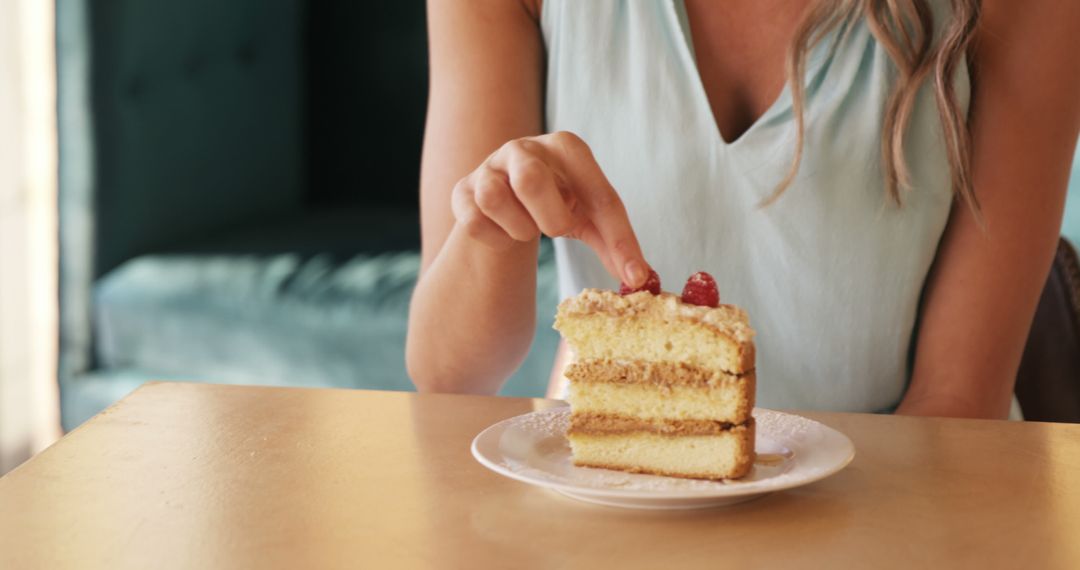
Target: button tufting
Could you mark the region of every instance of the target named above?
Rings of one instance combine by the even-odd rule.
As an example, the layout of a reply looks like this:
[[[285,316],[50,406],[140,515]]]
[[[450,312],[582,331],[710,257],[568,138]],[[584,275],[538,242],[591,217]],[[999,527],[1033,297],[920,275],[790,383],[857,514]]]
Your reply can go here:
[[[256,58],[256,50],[251,42],[244,42],[236,47],[234,51],[234,55],[237,62],[243,66],[247,66],[253,64]]]
[[[133,100],[139,99],[145,91],[145,81],[142,75],[132,75],[128,79],[124,89],[124,93],[128,99]]]
[[[185,75],[190,78],[193,78],[201,73],[205,65],[205,60],[203,56],[196,54],[186,59],[183,65],[183,71]]]

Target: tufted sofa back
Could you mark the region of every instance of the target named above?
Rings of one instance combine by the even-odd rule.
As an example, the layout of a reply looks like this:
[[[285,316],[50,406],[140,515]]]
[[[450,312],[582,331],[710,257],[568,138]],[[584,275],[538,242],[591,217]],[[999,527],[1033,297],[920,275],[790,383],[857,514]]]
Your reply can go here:
[[[303,17],[300,0],[185,0],[179,3],[160,0],[58,0],[58,55],[62,221],[82,221],[68,244],[90,259],[95,279],[126,259],[216,230],[295,207],[302,199],[304,172],[303,138],[304,98],[302,65]]]
[[[423,0],[366,3],[349,0],[56,0],[59,148],[61,379],[92,371],[93,283],[123,262],[146,253],[179,249],[210,234],[275,225],[312,207],[399,207],[398,217],[409,221],[415,210],[426,88],[427,62]]]

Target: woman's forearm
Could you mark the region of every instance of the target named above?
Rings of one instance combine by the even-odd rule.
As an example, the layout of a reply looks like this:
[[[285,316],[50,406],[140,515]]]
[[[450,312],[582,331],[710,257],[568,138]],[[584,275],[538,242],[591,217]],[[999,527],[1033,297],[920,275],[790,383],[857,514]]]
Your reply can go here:
[[[477,246],[460,226],[455,226],[437,256],[419,279],[411,303],[406,351],[408,369],[413,382],[423,391],[494,394],[526,356],[534,334],[538,240],[516,244],[505,250]]]
[[[523,3],[501,0],[427,0],[427,20],[429,36],[430,83],[420,182],[423,268],[412,299],[405,357],[411,378],[419,390],[485,393],[494,393],[526,355],[534,330],[537,239],[523,239],[505,248],[492,248],[467,234],[452,210],[455,184],[482,167],[486,157],[510,140],[543,132],[543,41],[536,11]]]
[[[442,244],[429,243],[424,250],[433,254],[423,271],[413,298],[406,355],[413,382],[422,390],[482,393],[494,393],[525,356],[532,339],[535,321],[535,283],[539,235],[575,238],[587,243],[614,278],[634,288],[646,281],[649,270],[621,200],[601,170],[587,144],[572,133],[558,132],[510,140],[454,186],[450,199],[453,218]],[[439,226],[432,215],[431,229]]]
[[[973,390],[966,393],[952,393],[944,392],[934,393],[908,392],[895,412],[901,415],[993,419],[1007,419],[1011,405],[1012,392],[1002,393],[979,392]]]

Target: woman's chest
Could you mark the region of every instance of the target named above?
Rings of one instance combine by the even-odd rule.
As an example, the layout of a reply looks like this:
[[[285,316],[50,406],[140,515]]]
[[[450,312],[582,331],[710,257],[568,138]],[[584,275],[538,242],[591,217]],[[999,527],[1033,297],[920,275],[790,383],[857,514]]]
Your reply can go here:
[[[759,119],[779,96],[787,79],[785,67],[788,50],[806,10],[806,3],[777,0],[737,0],[730,2],[717,2],[705,0],[685,0],[684,25],[693,52],[697,70],[717,128],[725,141],[735,141]]]
[[[864,25],[821,41],[808,55],[804,78],[806,130],[798,176],[779,201],[766,208],[760,207],[792,166],[797,141],[792,96],[786,88],[770,99],[760,94],[750,100],[756,115],[738,139],[727,141],[721,135],[711,103],[717,99],[698,73],[689,12],[680,12],[678,2],[560,2],[549,14],[545,30],[548,52],[547,129],[572,131],[583,137],[620,195],[640,232],[655,232],[655,240],[689,251],[707,244],[743,242],[751,234],[794,252],[831,250],[842,241],[865,245],[867,257],[894,243],[908,243],[914,235],[920,247],[934,248],[950,206],[949,171],[932,91],[924,88],[914,105],[906,139],[914,186],[901,210],[888,201],[880,157],[884,109],[893,81],[888,56]]]

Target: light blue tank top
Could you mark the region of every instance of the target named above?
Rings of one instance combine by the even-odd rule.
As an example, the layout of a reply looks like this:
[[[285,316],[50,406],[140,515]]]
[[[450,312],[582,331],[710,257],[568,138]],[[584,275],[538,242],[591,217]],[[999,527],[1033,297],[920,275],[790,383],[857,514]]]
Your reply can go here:
[[[665,290],[679,292],[690,274],[703,269],[717,278],[722,302],[744,306],[757,333],[758,404],[767,407],[861,411],[888,410],[899,403],[910,375],[909,356],[922,290],[952,205],[949,165],[932,90],[923,86],[908,127],[906,155],[913,173],[913,187],[899,209],[888,201],[879,158],[883,111],[896,68],[862,21],[825,39],[809,56],[806,80],[808,126],[802,166],[793,185],[771,207],[758,207],[786,173],[792,158],[795,134],[790,95],[786,89],[763,116],[731,144],[721,138],[696,67],[684,6],[680,0],[543,0],[542,26],[547,50],[546,129],[577,132],[592,148],[597,160],[624,201],[648,262],[659,272]],[[587,287],[617,287],[590,249],[576,241],[557,239],[556,246],[561,296],[572,296]],[[956,77],[956,89],[965,110],[970,96],[966,66]],[[937,23],[947,16],[943,1],[935,1]]]

